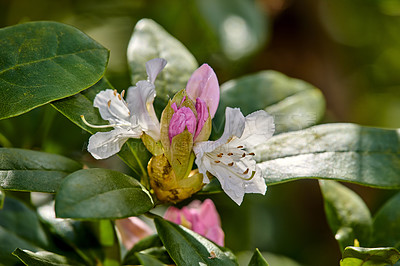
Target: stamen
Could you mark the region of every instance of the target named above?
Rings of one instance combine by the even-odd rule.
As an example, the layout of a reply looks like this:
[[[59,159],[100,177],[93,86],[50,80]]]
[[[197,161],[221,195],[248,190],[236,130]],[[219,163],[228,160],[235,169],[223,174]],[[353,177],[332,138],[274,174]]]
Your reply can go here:
[[[220,153],[216,156],[220,158],[223,156],[223,153]]]
[[[243,146],[241,145],[236,147],[239,149],[243,148]]]
[[[118,99],[121,100],[122,99],[120,94],[118,94]]]
[[[228,156],[232,156],[234,154],[230,152],[229,154],[228,152]]]
[[[84,117],[84,115],[82,115],[80,116],[84,124],[85,124],[90,127],[95,128],[108,128],[117,126],[116,124],[104,125],[95,125],[88,123]]]
[[[110,99],[107,103],[107,104],[110,109],[111,101]]]
[[[113,92],[114,96],[118,95],[117,94],[117,92],[116,88]]]
[[[221,163],[220,162],[219,160],[217,160],[213,162],[217,163]]]
[[[248,167],[244,173],[243,171],[243,175],[245,175],[249,172],[249,168]]]
[[[124,98],[125,92],[125,91],[124,89],[121,93],[121,97]]]
[[[247,181],[251,180],[254,176],[256,172],[254,171],[252,171],[252,175],[248,178],[244,178],[240,177],[241,179]]]
[[[247,154],[253,156],[256,154],[252,152],[252,153]]]
[[[242,157],[245,157],[247,155],[244,153],[243,152]]]
[[[233,166],[234,162],[232,162],[227,165],[229,166]]]

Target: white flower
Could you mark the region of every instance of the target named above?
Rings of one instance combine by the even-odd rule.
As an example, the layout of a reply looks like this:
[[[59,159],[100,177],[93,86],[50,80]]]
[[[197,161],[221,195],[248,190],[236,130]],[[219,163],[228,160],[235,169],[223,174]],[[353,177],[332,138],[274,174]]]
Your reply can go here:
[[[130,138],[140,138],[143,132],[149,135],[157,142],[160,138],[160,125],[154,110],[153,102],[156,95],[154,82],[157,76],[165,66],[167,62],[163,59],[157,58],[151,60],[146,63],[146,68],[148,79],[137,82],[136,86],[128,88],[127,98],[125,102],[124,97],[124,90],[120,95],[115,91],[108,89],[97,94],[94,100],[94,107],[98,108],[102,118],[109,121],[109,125],[93,125],[88,123],[82,115],[81,117],[84,123],[89,126],[95,128],[103,128],[114,127],[114,129],[108,132],[98,132],[90,137],[89,141],[88,150],[96,159],[105,159],[119,152],[123,144]]]
[[[272,136],[275,129],[273,117],[264,111],[257,111],[245,117],[244,117],[239,108],[232,108],[226,107],[226,119],[224,132],[220,139],[213,141],[199,142],[194,145],[194,151],[196,155],[196,162],[199,172],[203,174],[203,182],[208,183],[210,182],[207,176],[207,172],[216,177],[220,181],[223,191],[239,205],[241,204],[245,193],[256,193],[265,194],[266,190],[266,186],[265,181],[258,166],[253,158],[254,153],[249,153],[254,147],[264,142]]]

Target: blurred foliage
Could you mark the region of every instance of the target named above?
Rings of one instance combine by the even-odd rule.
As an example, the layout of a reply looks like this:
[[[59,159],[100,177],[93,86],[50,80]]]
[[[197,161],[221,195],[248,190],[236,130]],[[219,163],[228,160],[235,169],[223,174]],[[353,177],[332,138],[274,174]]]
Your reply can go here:
[[[353,122],[368,125],[390,127],[400,127],[400,37],[398,30],[400,23],[400,3],[395,0],[306,0],[302,1],[286,0],[223,0],[213,1],[191,0],[96,0],[55,0],[0,0],[0,26],[4,27],[28,21],[52,20],[73,25],[85,32],[112,51],[106,76],[117,90],[125,89],[131,84],[126,57],[126,49],[135,24],[139,20],[146,17],[154,20],[180,41],[192,52],[199,63],[207,62],[214,68],[221,82],[260,70],[271,69],[280,71],[292,77],[303,79],[321,89],[327,98],[328,114],[326,120]],[[226,233],[226,243],[233,251],[252,250],[257,247],[261,250],[285,255],[307,265],[337,265],[341,257],[339,248],[331,234],[323,212],[323,204],[316,181],[303,181],[269,187],[267,196],[250,195],[240,208],[236,206],[222,194],[212,196],[221,212],[223,227]],[[86,163],[107,168],[123,168],[114,159],[96,162],[87,155],[85,148],[89,135],[70,122],[50,106],[43,106],[18,117],[0,121],[0,146],[34,149],[66,155],[73,158],[82,158]],[[374,214],[381,204],[392,192],[373,190],[352,186],[360,195]],[[274,266],[273,260],[265,256],[270,265]],[[239,42],[237,36],[244,36],[245,41]],[[232,29],[236,30],[236,34],[231,34]]]

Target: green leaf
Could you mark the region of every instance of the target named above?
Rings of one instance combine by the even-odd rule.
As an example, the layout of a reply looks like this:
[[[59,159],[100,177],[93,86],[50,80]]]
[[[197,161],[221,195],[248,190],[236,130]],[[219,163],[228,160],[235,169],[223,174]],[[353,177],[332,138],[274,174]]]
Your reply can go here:
[[[400,202],[400,192],[386,202],[376,214],[373,223],[373,227],[372,246],[388,246],[398,248],[400,248],[400,208],[399,210]]]
[[[3,207],[5,198],[5,194],[1,187],[0,188],[0,211]]]
[[[148,191],[135,179],[127,175],[115,171],[104,169],[85,169],[73,173],[65,178],[60,187],[55,200],[56,201],[55,208],[57,217],[64,218],[89,219],[108,219],[123,218],[131,216],[136,216],[145,213],[153,207],[153,201]]]
[[[206,22],[210,25],[214,32],[217,36],[221,45],[222,50],[227,57],[232,60],[238,60],[250,55],[263,46],[267,38],[268,29],[266,24],[267,18],[261,8],[256,1],[230,0],[221,0],[217,1],[209,0],[196,0],[197,4],[204,17]]]
[[[32,191],[54,193],[56,192],[63,178],[69,174],[82,168],[82,165],[68,158],[59,155],[35,151],[11,148],[0,148],[0,186],[5,190]]]
[[[86,120],[91,124],[100,125],[105,125],[109,122],[102,119],[97,108],[93,107],[93,102],[96,95],[101,91],[108,89],[114,89],[104,76],[100,81],[88,89],[82,92],[70,97],[53,102],[52,103],[53,107],[55,108],[74,123],[83,129],[93,134],[99,131],[106,131],[111,129],[96,129],[89,127],[82,122],[81,115],[84,115]],[[147,169],[146,171],[147,163],[151,156],[140,139],[129,139],[118,154],[121,158],[133,171],[136,178],[139,179],[147,177]]]
[[[155,108],[157,113],[161,113],[167,103],[168,99],[173,97],[176,92],[186,87],[186,83],[193,72],[198,67],[198,63],[191,53],[176,39],[168,33],[159,25],[151,19],[142,19],[136,25],[133,34],[129,43],[127,54],[132,76],[132,83],[136,84],[139,80],[143,80],[147,79],[145,64],[148,60],[155,58],[164,58],[168,62],[164,70],[159,74],[155,83],[157,95],[155,99]]]
[[[12,265],[18,260],[10,254],[17,248],[26,249],[37,251],[49,248],[50,244],[49,240],[35,212],[19,201],[10,197],[6,197],[3,208],[0,212],[0,262],[6,265]]]
[[[0,29],[0,73],[0,98],[2,103],[0,107],[0,119],[16,116],[52,101],[73,95],[95,84],[104,74],[108,60],[108,50],[74,27],[55,22],[30,22]]]
[[[297,130],[305,128],[315,124],[323,117],[325,110],[325,100],[320,90],[309,84],[301,80],[288,77],[281,73],[270,70],[253,74],[229,81],[221,85],[221,98],[218,110],[213,122],[214,131],[222,133],[224,125],[225,111],[226,107],[239,107],[245,116],[246,115],[258,110],[263,109],[275,117],[276,133]]]
[[[123,260],[123,265],[132,265],[139,264],[139,261],[137,257],[137,252],[156,247],[162,247],[162,243],[158,235],[155,234],[147,237],[143,239],[138,242],[128,251]]]
[[[256,249],[253,256],[252,257],[249,263],[249,266],[268,266],[268,264],[267,262],[262,255],[258,249]]]
[[[177,265],[200,265],[238,265],[232,253],[221,248],[209,240],[186,228],[165,220],[160,217],[155,217],[154,221],[160,238],[171,257]]]
[[[254,150],[258,164],[263,171],[267,184],[275,184],[297,179],[312,178],[332,179],[381,188],[400,188],[400,130],[393,130],[364,127],[353,124],[341,124],[325,124],[294,132],[284,133],[273,137],[264,144],[259,146]]]
[[[141,264],[141,265],[146,266],[160,266],[167,265],[162,263],[162,262],[158,260],[154,257],[153,256],[141,253],[138,253],[137,255]]]
[[[69,258],[53,253],[46,251],[33,252],[28,250],[24,250],[17,248],[12,254],[17,257],[23,262],[27,265],[32,266],[69,266],[67,265],[76,266],[83,266],[84,264],[79,263]]]
[[[325,212],[327,217],[328,222],[333,233],[340,246],[340,250],[344,250],[346,246],[354,245],[354,240],[357,239],[362,244],[367,245],[369,244],[372,227],[372,220],[370,212],[363,200],[353,191],[337,182],[325,180],[321,180],[319,182],[324,201]]]
[[[343,258],[340,263],[341,266],[384,266],[389,264],[392,265],[396,263],[400,259],[400,255],[399,251],[394,248],[389,247],[381,248],[373,248],[351,247],[347,247],[344,251]]]

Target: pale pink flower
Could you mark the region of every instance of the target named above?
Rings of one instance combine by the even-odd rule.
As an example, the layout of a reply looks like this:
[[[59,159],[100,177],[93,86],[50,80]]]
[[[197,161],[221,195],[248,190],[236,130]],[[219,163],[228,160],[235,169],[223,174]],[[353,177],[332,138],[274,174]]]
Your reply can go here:
[[[129,250],[138,242],[142,239],[153,234],[154,234],[153,230],[144,222],[140,219],[136,217],[131,217],[123,219],[117,220],[116,219],[115,223],[120,234],[122,239],[122,242],[126,249]]]
[[[164,219],[168,220],[177,224],[182,225],[203,236],[213,241],[220,246],[224,246],[224,233],[222,229],[219,215],[214,204],[211,199],[207,199],[202,203],[198,200],[194,201],[187,206],[182,208],[181,210],[175,207],[169,207],[164,215]]]

